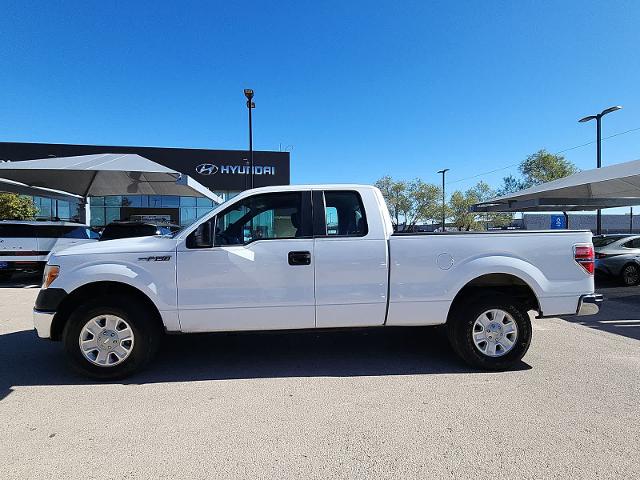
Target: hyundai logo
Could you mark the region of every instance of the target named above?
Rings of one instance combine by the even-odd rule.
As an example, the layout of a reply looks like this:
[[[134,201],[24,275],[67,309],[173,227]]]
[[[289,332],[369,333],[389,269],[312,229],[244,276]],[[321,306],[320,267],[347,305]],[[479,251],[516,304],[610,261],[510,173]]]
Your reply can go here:
[[[213,164],[208,163],[204,163],[199,165],[195,169],[198,174],[205,175],[212,175],[216,174],[219,170],[219,167]]]
[[[213,175],[217,173],[235,175],[247,175],[251,172],[251,168],[249,166],[233,165],[223,165],[219,166],[209,163],[203,163],[195,167],[196,172],[201,175]],[[253,175],[275,175],[275,166],[267,166],[257,165],[253,167]]]

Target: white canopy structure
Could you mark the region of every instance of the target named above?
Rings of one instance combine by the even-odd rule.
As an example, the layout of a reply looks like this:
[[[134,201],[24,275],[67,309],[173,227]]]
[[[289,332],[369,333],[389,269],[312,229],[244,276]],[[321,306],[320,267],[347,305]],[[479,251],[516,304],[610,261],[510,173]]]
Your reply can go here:
[[[126,195],[160,195],[203,196],[222,204],[222,198],[215,194],[192,178],[136,154],[94,154],[82,156],[63,157],[0,163],[0,182],[4,179],[20,183],[26,186],[55,190],[84,198],[91,196]]]
[[[631,206],[640,204],[640,159],[601,168],[579,172],[564,178],[542,184],[508,195],[481,202],[472,206],[471,210],[475,212],[515,212],[538,211],[581,211],[617,207]]]

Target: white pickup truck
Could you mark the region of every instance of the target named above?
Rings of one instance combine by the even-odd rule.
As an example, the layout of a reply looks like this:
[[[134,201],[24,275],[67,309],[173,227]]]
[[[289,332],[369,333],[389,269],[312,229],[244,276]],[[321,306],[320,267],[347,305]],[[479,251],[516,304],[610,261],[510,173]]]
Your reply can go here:
[[[62,341],[74,367],[95,378],[121,378],[137,370],[151,359],[164,333],[389,327],[445,324],[453,349],[466,361],[477,368],[497,370],[507,368],[522,358],[530,345],[532,329],[528,312],[533,309],[539,317],[596,313],[602,297],[594,293],[594,252],[589,231],[394,234],[388,210],[378,188],[359,185],[316,185],[261,188],[245,191],[186,228],[171,235],[116,240],[76,246],[52,255],[45,269],[43,285],[34,307],[34,321],[39,337]]]

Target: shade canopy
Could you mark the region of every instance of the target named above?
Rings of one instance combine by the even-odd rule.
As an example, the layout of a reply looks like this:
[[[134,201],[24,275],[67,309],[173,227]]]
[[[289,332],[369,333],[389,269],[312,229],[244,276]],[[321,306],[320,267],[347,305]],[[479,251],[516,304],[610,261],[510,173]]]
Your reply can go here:
[[[222,199],[192,178],[136,154],[96,154],[80,156],[52,158],[0,163],[0,179],[6,179],[30,186],[56,190],[83,197],[92,196],[125,195],[160,195],[203,196],[211,199],[217,203],[221,203]]]
[[[0,192],[7,192],[16,193],[22,195],[39,196],[52,198],[57,200],[72,201],[78,202],[82,201],[83,197],[51,189],[30,186],[22,183],[0,178]]]
[[[509,195],[496,198],[473,205],[470,210],[477,212],[512,212],[535,211],[579,211],[594,210],[605,208],[631,206],[640,204],[640,159],[601,168],[579,172],[564,178],[538,185]]]

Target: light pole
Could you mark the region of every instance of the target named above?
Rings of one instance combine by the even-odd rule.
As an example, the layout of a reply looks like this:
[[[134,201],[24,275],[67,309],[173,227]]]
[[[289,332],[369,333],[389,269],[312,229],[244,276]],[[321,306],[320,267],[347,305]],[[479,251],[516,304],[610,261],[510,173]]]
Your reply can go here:
[[[451,169],[446,168],[448,169],[444,169],[437,172],[438,173],[442,174],[442,229],[443,233],[446,229],[445,227],[446,215],[446,211],[445,188],[445,173]]]
[[[590,115],[582,118],[578,121],[581,123],[587,122],[596,119],[597,149],[597,168],[601,168],[601,125],[602,117],[612,112],[622,109],[622,106],[614,106],[606,109],[599,113],[595,115]],[[597,217],[596,234],[599,235],[601,234],[601,211],[599,208],[597,211]]]
[[[249,141],[250,163],[250,188],[254,188],[254,160],[253,156],[252,133],[252,111],[255,107],[255,104],[252,100],[255,92],[251,89],[244,89],[244,94],[247,99],[247,106],[249,114]]]

